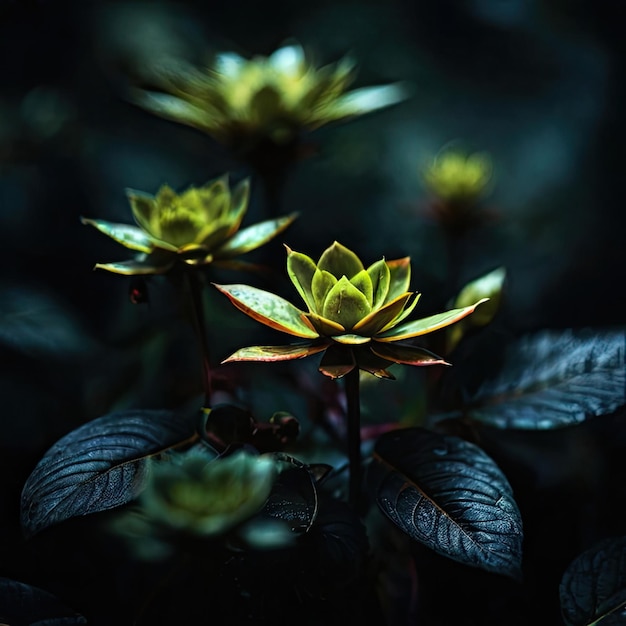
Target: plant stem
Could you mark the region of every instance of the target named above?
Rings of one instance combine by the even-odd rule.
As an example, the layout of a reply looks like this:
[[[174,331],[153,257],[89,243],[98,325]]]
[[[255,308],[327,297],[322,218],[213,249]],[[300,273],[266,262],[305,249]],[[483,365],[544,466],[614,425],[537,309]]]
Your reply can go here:
[[[202,295],[202,285],[199,277],[196,271],[192,269],[185,273],[189,292],[191,308],[191,318],[201,351],[203,378],[204,402],[204,408],[210,408],[212,392],[210,360],[206,329],[204,319],[204,311]]]
[[[359,392],[360,370],[356,367],[345,376],[345,388],[347,407],[347,427],[349,470],[349,502],[355,510],[358,510],[360,502],[361,486],[361,445],[360,422],[360,396]]]

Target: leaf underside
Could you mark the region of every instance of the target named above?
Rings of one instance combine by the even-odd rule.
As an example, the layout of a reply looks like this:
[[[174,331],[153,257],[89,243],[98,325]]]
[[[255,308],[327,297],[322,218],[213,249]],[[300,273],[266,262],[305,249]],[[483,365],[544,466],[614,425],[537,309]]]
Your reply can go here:
[[[478,447],[459,438],[442,435],[420,428],[409,428],[390,432],[379,438],[374,451],[374,459],[368,471],[367,480],[380,508],[394,524],[412,538],[444,556],[467,565],[519,579],[521,574],[522,540],[523,535],[521,517],[507,479],[494,462]]]
[[[48,592],[25,583],[5,578],[0,578],[0,619],[2,624],[25,624],[47,626],[70,626],[88,624],[86,619],[60,602],[57,598]]]
[[[170,411],[150,410],[129,410],[109,414],[86,423],[68,434],[55,443],[41,459],[25,483],[21,499],[21,523],[26,536],[31,536],[53,525],[68,519],[118,507],[134,499],[143,488],[146,474],[146,459],[163,451],[190,440],[195,436],[192,422]]]
[[[574,559],[563,575],[559,591],[563,618],[567,626],[586,626],[598,622],[602,626],[616,626],[626,623],[626,536],[610,538],[600,542]]]
[[[593,417],[610,414],[626,404],[626,330],[619,329],[610,331],[570,330],[556,332],[548,331],[524,337],[507,348],[504,360],[495,377],[485,382],[469,399],[469,417],[499,428],[536,429],[549,429],[575,425]]]

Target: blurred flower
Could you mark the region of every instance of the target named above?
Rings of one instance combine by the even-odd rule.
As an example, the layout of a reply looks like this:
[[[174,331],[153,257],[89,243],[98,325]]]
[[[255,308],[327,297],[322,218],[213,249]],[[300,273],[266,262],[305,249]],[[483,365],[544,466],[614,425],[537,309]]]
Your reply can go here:
[[[492,161],[486,153],[476,153],[468,154],[457,149],[447,148],[440,152],[422,172],[423,181],[430,192],[440,200],[451,202],[473,202],[484,194],[491,179],[492,173]]]
[[[382,259],[365,268],[355,253],[336,241],[324,251],[317,263],[305,255],[288,249],[287,267],[289,276],[308,308],[306,313],[277,295],[245,285],[215,285],[235,306],[254,319],[275,329],[306,340],[302,343],[283,346],[256,346],[240,349],[224,361],[276,361],[296,359],[324,351],[319,370],[331,378],[342,377],[356,367],[382,378],[394,378],[386,369],[395,362],[413,365],[445,364],[444,360],[425,349],[407,344],[402,341],[433,332],[449,325],[472,313],[480,302],[411,322],[400,323],[411,314],[420,294],[408,291],[410,280],[410,261],[408,257],[390,261]]]
[[[313,130],[328,123],[353,117],[400,102],[407,97],[406,88],[398,84],[357,89],[345,93],[355,76],[355,63],[346,57],[335,64],[317,68],[307,59],[301,46],[295,44],[282,47],[267,57],[257,56],[249,60],[233,52],[218,54],[210,67],[203,70],[191,69],[159,70],[155,90],[134,89],[134,101],[144,108],[162,117],[200,129],[221,142],[233,146],[249,141],[250,137],[266,138],[277,144],[285,144],[291,141],[300,130]]]
[[[295,214],[261,222],[239,231],[243,217],[247,211],[249,195],[249,182],[246,178],[230,191],[227,174],[201,187],[191,187],[179,195],[166,185],[162,186],[155,196],[131,190],[127,192],[137,226],[83,218],[82,222],[92,226],[128,248],[140,253],[138,258],[122,262],[98,264],[94,267],[115,273],[127,275],[162,274],[169,270],[179,261],[191,266],[213,263],[226,264],[235,257],[255,249],[267,242],[290,225],[295,218]]]
[[[205,455],[189,453],[175,456],[172,462],[159,462],[152,465],[148,485],[141,494],[139,504],[146,519],[161,526],[198,535],[209,536],[221,534],[250,518],[262,508],[269,496],[277,474],[277,465],[271,457],[254,455],[239,450],[228,457],[208,460]]]

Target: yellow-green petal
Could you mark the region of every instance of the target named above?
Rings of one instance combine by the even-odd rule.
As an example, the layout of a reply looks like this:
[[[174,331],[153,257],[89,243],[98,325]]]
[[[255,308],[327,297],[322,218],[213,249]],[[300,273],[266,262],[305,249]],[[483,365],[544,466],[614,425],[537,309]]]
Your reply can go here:
[[[393,325],[401,314],[409,301],[415,294],[410,291],[399,296],[394,300],[386,304],[378,310],[374,310],[369,314],[360,320],[353,328],[353,330],[370,337],[381,331],[387,327]]]
[[[213,283],[216,288],[227,296],[238,309],[254,319],[270,327],[295,336],[310,339],[319,338],[319,333],[315,331],[303,312],[281,297],[266,291],[246,285],[237,284],[227,285],[220,285]]]
[[[398,259],[392,260],[386,262],[390,271],[390,283],[388,292],[386,298],[386,302],[389,302],[401,295],[409,291],[411,273],[410,256]]]
[[[371,311],[371,307],[364,294],[360,291],[350,282],[348,278],[344,275],[339,280],[331,289],[328,293],[324,302],[322,313],[323,317],[330,319],[337,322],[343,326],[346,330],[350,330],[353,326]]]
[[[391,328],[391,327],[396,326],[403,320],[410,315],[416,306],[421,296],[421,294],[417,292],[409,292],[416,297],[412,301],[405,305],[405,307],[398,316],[381,328],[379,332],[384,332]]]
[[[294,220],[298,216],[295,213],[288,216],[264,221],[246,228],[239,231],[227,241],[216,249],[213,254],[215,257],[228,258],[249,252],[263,245],[285,230]]]
[[[343,95],[334,102],[328,116],[331,119],[336,120],[366,113],[398,103],[406,99],[409,95],[409,87],[405,84],[398,83],[390,85],[367,87],[354,90]]]
[[[267,362],[293,360],[303,358],[320,352],[326,349],[327,344],[315,344],[308,343],[297,345],[269,346],[253,346],[240,349],[222,361],[222,364],[230,362],[247,361],[256,361]]]
[[[364,268],[349,280],[366,298],[370,307],[373,305],[373,286],[371,278],[368,272]]]
[[[211,118],[206,111],[179,97],[159,92],[155,92],[136,89],[131,92],[131,97],[134,103],[151,112],[161,117],[193,127],[203,130],[210,130],[213,126]]]
[[[325,270],[329,272],[338,279],[345,275],[349,279],[365,268],[356,254],[341,244],[336,241],[322,253],[317,265],[320,270]]]
[[[487,300],[484,299],[471,306],[452,310],[407,323],[401,325],[390,329],[376,337],[377,341],[392,342],[419,336],[433,332],[456,322],[472,313],[479,304]]]
[[[325,318],[313,312],[306,314],[306,315],[320,335],[330,337],[334,337],[345,333],[346,329],[341,324]]]
[[[250,180],[247,178],[238,183],[232,190],[231,194],[229,214],[228,217],[230,224],[229,236],[233,234],[238,230],[247,211],[248,207],[250,192]]]
[[[371,337],[367,336],[357,335],[358,334],[346,333],[348,334],[337,335],[333,335],[332,338],[335,341],[342,344],[351,345],[361,345],[367,343],[371,341]]]
[[[103,264],[99,263],[94,266],[94,269],[100,269],[122,275],[132,276],[139,275],[151,275],[162,274],[168,271],[174,265],[174,260],[168,263],[164,263],[160,264],[155,262],[149,258],[145,260],[130,260],[122,262],[107,263]]]
[[[157,237],[160,235],[160,231],[154,232],[152,227],[156,206],[155,198],[151,195],[143,192],[131,189],[126,189],[127,196],[135,220],[138,225],[150,235]]]
[[[154,246],[151,238],[141,229],[135,226],[109,222],[104,220],[81,218],[83,224],[92,226],[106,235],[129,249],[145,253],[151,252]]]
[[[388,265],[383,258],[368,267],[367,271],[371,278],[373,291],[373,303],[372,308],[377,309],[382,306],[386,300],[389,289],[390,281],[390,270]]]
[[[314,261],[308,255],[294,251],[287,247],[287,269],[289,277],[310,311],[315,311],[316,307],[312,289],[313,277],[317,269]]]
[[[311,288],[315,312],[321,313],[327,296],[332,287],[337,283],[338,279],[328,271],[322,270],[318,267],[313,276],[311,284]]]
[[[371,350],[375,355],[395,363],[417,366],[436,365],[450,365],[446,361],[437,355],[423,348],[415,346],[397,344],[381,343],[377,341],[373,341],[371,345]]]

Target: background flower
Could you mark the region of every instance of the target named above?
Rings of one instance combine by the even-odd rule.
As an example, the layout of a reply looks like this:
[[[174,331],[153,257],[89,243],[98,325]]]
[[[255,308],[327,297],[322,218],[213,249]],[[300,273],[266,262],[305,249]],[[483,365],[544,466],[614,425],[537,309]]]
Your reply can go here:
[[[293,44],[279,48],[269,56],[256,56],[248,60],[233,52],[217,54],[211,66],[203,70],[192,68],[183,73],[178,66],[176,72],[159,71],[155,90],[135,89],[132,96],[137,104],[158,115],[199,129],[227,144],[237,143],[243,136],[252,135],[267,137],[277,144],[288,143],[300,129],[313,130],[328,123],[349,118],[382,108],[403,100],[407,95],[406,87],[399,84],[370,87],[347,91],[355,76],[355,62],[347,57],[334,64],[318,68],[307,59],[301,45]]]

